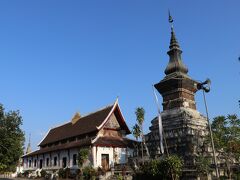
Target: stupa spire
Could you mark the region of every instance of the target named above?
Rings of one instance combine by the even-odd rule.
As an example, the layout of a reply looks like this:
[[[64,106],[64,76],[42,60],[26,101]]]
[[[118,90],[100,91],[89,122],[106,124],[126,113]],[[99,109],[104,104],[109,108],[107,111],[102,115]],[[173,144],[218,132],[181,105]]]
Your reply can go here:
[[[26,154],[27,154],[31,153],[31,134],[29,134],[29,140],[28,145],[26,150]]]
[[[169,62],[165,70],[165,74],[167,75],[176,72],[180,72],[186,74],[188,73],[188,69],[184,64],[182,61],[181,57],[182,51],[176,37],[173,26],[173,19],[169,10],[169,20],[168,18],[170,25],[171,23],[171,36],[169,49],[168,54],[170,58]]]

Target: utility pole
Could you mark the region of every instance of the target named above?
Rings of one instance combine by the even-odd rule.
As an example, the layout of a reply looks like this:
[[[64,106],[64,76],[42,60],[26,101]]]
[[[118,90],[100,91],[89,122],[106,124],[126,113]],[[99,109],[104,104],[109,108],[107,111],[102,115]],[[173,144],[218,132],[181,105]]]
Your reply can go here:
[[[204,102],[206,113],[209,129],[210,136],[211,140],[211,144],[213,152],[213,158],[215,166],[215,168],[217,179],[219,179],[219,172],[218,168],[217,163],[216,153],[213,139],[211,126],[208,113],[208,108],[206,100],[205,91],[207,94],[210,90],[210,83],[211,83],[210,79],[207,79],[205,82],[197,84],[197,86],[198,90],[202,90],[203,94]]]

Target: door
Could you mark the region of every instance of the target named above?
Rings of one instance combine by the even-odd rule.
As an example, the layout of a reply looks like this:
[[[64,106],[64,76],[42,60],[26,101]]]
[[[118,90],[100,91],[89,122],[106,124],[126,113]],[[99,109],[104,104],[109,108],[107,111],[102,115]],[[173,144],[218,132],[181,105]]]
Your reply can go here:
[[[65,156],[62,160],[62,166],[64,169],[67,165],[67,158]]]
[[[43,160],[41,158],[39,168],[42,169]]]
[[[101,164],[103,169],[105,170],[109,170],[109,154],[102,154],[101,157]]]

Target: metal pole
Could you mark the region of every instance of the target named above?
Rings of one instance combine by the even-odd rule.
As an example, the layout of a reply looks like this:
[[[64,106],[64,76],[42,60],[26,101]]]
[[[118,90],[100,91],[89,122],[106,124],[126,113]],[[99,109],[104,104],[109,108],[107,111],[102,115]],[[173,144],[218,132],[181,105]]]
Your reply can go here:
[[[204,102],[205,106],[207,119],[209,128],[210,135],[212,148],[213,150],[213,154],[215,167],[216,173],[217,178],[219,179],[219,173],[217,163],[215,148],[213,139],[211,125],[209,120],[208,109],[206,100],[205,93],[204,89],[202,90],[203,92]]]

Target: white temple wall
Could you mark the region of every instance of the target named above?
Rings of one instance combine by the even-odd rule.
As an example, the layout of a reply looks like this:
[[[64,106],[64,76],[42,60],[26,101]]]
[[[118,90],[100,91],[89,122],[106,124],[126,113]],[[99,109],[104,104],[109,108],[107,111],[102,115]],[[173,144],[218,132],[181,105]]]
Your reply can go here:
[[[78,163],[77,165],[73,165],[73,157],[76,153],[77,157],[78,155],[79,150],[77,149],[71,149],[70,152],[70,167],[78,167]]]
[[[63,168],[63,159],[65,156],[66,160],[66,165],[71,168],[73,167],[77,168],[79,166],[77,165],[73,166],[73,158],[74,154],[78,155],[79,149],[77,148],[73,148],[75,149],[57,151],[40,155],[36,155],[31,157],[24,157],[23,160],[23,170],[35,170],[39,168],[40,168],[40,160],[42,160],[42,168],[46,170],[51,169],[56,169]],[[123,148],[103,147],[99,147],[93,146],[91,149],[90,155],[88,163],[92,164],[94,168],[101,167],[102,165],[102,154],[107,154],[109,157],[109,167],[113,166],[115,164],[113,163],[122,164],[127,163],[128,156],[132,156],[133,152],[133,150],[128,148]],[[55,166],[54,163],[54,157],[57,157],[57,163]],[[49,164],[47,167],[47,158],[49,158]],[[37,160],[37,163],[35,167],[34,165],[34,161]],[[29,167],[29,160],[31,160],[31,167]]]
[[[92,150],[93,152],[93,166],[94,168],[101,167],[102,165],[102,154],[108,154],[109,158],[109,167],[113,166],[115,164],[113,163],[122,164],[126,163],[129,155],[132,155],[133,151],[125,148],[102,147],[96,147],[94,146]]]
[[[69,165],[68,161],[69,163],[68,151],[67,150],[62,150],[60,153],[60,166],[62,169],[63,165],[63,158],[66,158],[66,161],[68,167]]]
[[[109,165],[110,167],[113,163],[114,164],[113,149],[112,147],[96,147],[96,163],[94,167],[96,168],[98,167],[102,167],[102,154],[108,154],[109,156]]]
[[[50,167],[50,154],[44,154],[44,156],[43,167],[46,168]],[[49,159],[48,164],[47,166],[47,159]]]
[[[59,169],[60,168],[60,164],[59,161],[60,163],[59,152],[52,152],[51,155],[52,159],[51,157],[51,165],[53,169]],[[56,165],[54,165],[54,160],[55,156],[57,158]]]

